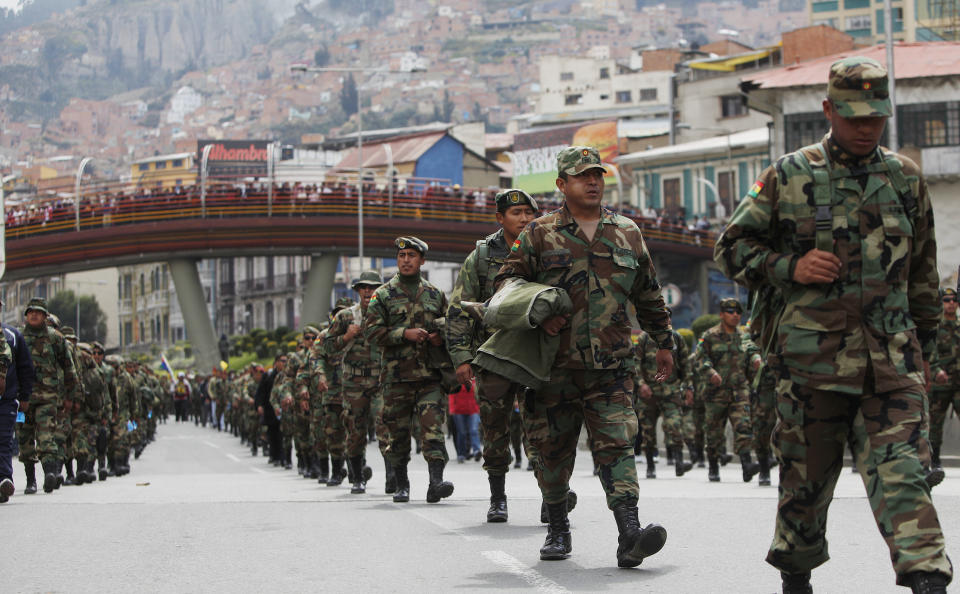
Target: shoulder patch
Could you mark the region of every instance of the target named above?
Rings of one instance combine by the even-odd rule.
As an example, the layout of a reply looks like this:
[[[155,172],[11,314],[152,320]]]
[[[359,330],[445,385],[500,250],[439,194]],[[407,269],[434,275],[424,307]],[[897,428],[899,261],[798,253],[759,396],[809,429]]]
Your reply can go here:
[[[513,243],[511,247],[511,251],[514,252],[518,250],[521,244],[521,242],[519,238]]]
[[[756,198],[763,189],[765,184],[760,181],[756,181],[749,191],[747,195],[751,198]]]

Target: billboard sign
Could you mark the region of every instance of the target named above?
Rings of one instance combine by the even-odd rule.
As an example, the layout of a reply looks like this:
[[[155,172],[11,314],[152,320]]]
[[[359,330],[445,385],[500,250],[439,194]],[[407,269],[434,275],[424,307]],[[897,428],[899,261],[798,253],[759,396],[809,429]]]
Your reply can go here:
[[[270,141],[262,140],[198,140],[196,163],[201,164],[204,147],[212,145],[208,158],[208,175],[236,175],[263,176],[267,175],[267,168],[268,154],[267,147]]]
[[[556,156],[559,151],[568,146],[575,145],[589,146],[597,149],[603,162],[610,163],[619,155],[617,132],[617,120],[574,124],[518,133],[514,140],[514,168],[513,185],[530,193],[549,193],[554,191],[557,174],[556,163]]]

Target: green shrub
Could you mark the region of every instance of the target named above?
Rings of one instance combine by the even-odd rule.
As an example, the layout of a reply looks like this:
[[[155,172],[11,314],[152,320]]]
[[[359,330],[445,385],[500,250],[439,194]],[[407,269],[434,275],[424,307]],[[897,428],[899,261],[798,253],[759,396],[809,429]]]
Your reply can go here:
[[[718,314],[705,314],[695,319],[691,325],[691,329],[697,341],[703,333],[710,328],[720,323],[720,318]]]

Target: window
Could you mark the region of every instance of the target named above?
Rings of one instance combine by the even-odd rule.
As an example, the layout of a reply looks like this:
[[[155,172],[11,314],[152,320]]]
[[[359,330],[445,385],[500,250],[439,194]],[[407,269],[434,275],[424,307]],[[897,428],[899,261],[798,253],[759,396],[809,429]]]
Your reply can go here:
[[[138,165],[138,171],[148,171],[149,169],[149,164],[147,163],[142,163]]]
[[[183,160],[181,159],[176,159],[172,161],[171,166],[175,168],[179,168],[183,166]]]
[[[577,105],[582,103],[582,94],[570,94],[565,96],[565,105]]]
[[[599,96],[599,100],[602,101],[608,101],[610,98],[609,94],[602,94]]]
[[[808,145],[820,141],[829,128],[829,123],[821,111],[787,115],[784,116],[785,138],[785,151],[791,152]]]
[[[870,30],[872,26],[871,18],[869,14],[865,15],[851,16],[845,19],[845,29],[847,32],[857,30]]]
[[[640,101],[652,101],[657,99],[657,88],[643,88],[645,89],[640,89],[639,94]]]
[[[561,72],[560,75],[560,80],[563,81],[572,81],[574,78],[574,73],[572,72]]]
[[[746,115],[747,109],[740,95],[729,95],[720,97],[721,107],[721,118],[731,118]]]
[[[157,170],[166,169],[167,163],[164,161],[157,161],[155,165],[155,169]]]
[[[610,77],[610,71],[609,67],[602,67],[599,72],[599,78],[602,79],[609,79]]]
[[[681,209],[680,178],[663,179],[663,193],[664,205],[666,212],[670,215],[676,214]]]
[[[631,91],[628,90],[624,91],[616,91],[616,103],[632,103],[632,95]]]
[[[960,144],[960,101],[903,105],[898,108],[899,121],[898,130],[901,145],[912,145],[918,148],[940,146],[955,146]]]
[[[717,173],[717,187],[719,202],[722,204],[725,211],[724,216],[729,217],[733,212],[737,202],[735,186],[736,180],[734,171],[726,171]]]

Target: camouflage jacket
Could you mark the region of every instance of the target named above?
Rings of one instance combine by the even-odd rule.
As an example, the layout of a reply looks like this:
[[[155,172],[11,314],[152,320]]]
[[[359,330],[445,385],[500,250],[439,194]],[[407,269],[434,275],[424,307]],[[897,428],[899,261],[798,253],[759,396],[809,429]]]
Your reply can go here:
[[[649,333],[661,348],[673,349],[673,337],[670,319],[663,300],[653,264],[639,229],[633,221],[604,208],[592,242],[588,241],[565,206],[530,223],[519,236],[495,281],[498,287],[507,279],[517,277],[566,290],[573,304],[573,313],[569,325],[559,334],[561,341],[554,367],[578,369],[604,369],[633,368],[632,328],[627,309],[628,302],[634,304],[641,327]]]
[[[937,336],[937,355],[931,368],[931,372],[934,376],[942,369],[949,377],[948,382],[944,384],[933,384],[932,389],[956,389],[960,384],[960,319],[948,320],[943,318],[939,324]]]
[[[112,366],[102,361],[99,366],[104,380],[106,392],[104,405],[101,418],[111,421],[118,414],[118,401],[116,381],[116,372]]]
[[[43,391],[57,394],[58,400],[76,401],[82,394],[73,361],[68,351],[66,339],[57,331],[46,326],[34,328],[28,324],[23,327],[21,331],[28,346],[31,350],[31,355],[36,371],[36,380],[34,384],[34,394]]]
[[[719,323],[702,334],[693,355],[693,363],[701,377],[701,385],[706,395],[720,391],[749,389],[754,373],[753,366],[755,361],[760,361],[759,350],[746,333],[739,330],[731,333],[725,332]],[[720,374],[723,383],[715,387],[710,381],[714,371]]]
[[[492,335],[492,331],[484,329],[481,324],[460,308],[461,301],[486,302],[495,292],[495,278],[509,253],[509,248],[505,241],[502,228],[482,241],[486,244],[486,261],[480,262],[479,248],[472,250],[463,263],[452,293],[446,315],[446,337],[447,347],[454,367],[472,361],[478,347]]]
[[[109,402],[108,389],[103,371],[90,354],[79,350],[79,367],[85,394],[85,408],[84,413],[90,420],[97,421],[103,417],[106,402]]]
[[[419,278],[415,286],[406,285],[398,274],[375,291],[368,306],[364,326],[364,337],[369,343],[379,345],[382,350],[381,379],[388,383],[393,382],[416,381],[439,378],[439,372],[431,366],[428,347],[429,343],[415,344],[403,339],[403,331],[409,328],[421,328],[435,332],[437,321],[446,314],[448,303],[445,294],[425,279]]]
[[[379,346],[368,341],[363,333],[364,313],[361,308],[361,304],[357,303],[353,306],[339,311],[328,329],[323,345],[325,353],[342,366],[341,379],[348,379],[354,377],[378,377],[379,373],[381,355]],[[351,324],[361,325],[361,331],[349,341],[344,341],[344,336]]]
[[[844,153],[827,135],[823,142],[827,156],[826,160],[816,144],[785,156],[766,169],[737,209],[715,247],[715,261],[728,277],[754,291],[769,285],[779,288],[784,304],[774,351],[778,364],[788,368],[791,380],[814,388],[861,394],[867,369],[872,369],[876,390],[883,392],[923,383],[922,357],[933,359],[937,327],[941,310],[933,213],[925,182],[916,163],[881,148],[859,161]],[[839,278],[831,284],[802,285],[792,280],[797,260],[817,244],[816,169],[830,173],[831,210],[825,219],[832,229],[833,251],[842,263]],[[901,168],[906,192],[898,193],[894,188],[899,182],[892,168]]]
[[[641,331],[635,348],[637,371],[636,378],[637,389],[642,385],[648,385],[655,395],[666,395],[691,386],[689,354],[689,349],[685,340],[674,331],[673,336],[675,348],[675,361],[674,370],[670,377],[661,383],[654,380],[657,372],[656,354],[658,350],[658,346],[646,332]]]
[[[134,379],[125,369],[117,369],[115,374],[117,390],[118,408],[118,418],[123,422],[137,417],[138,411],[138,406],[136,398],[136,388]]]

